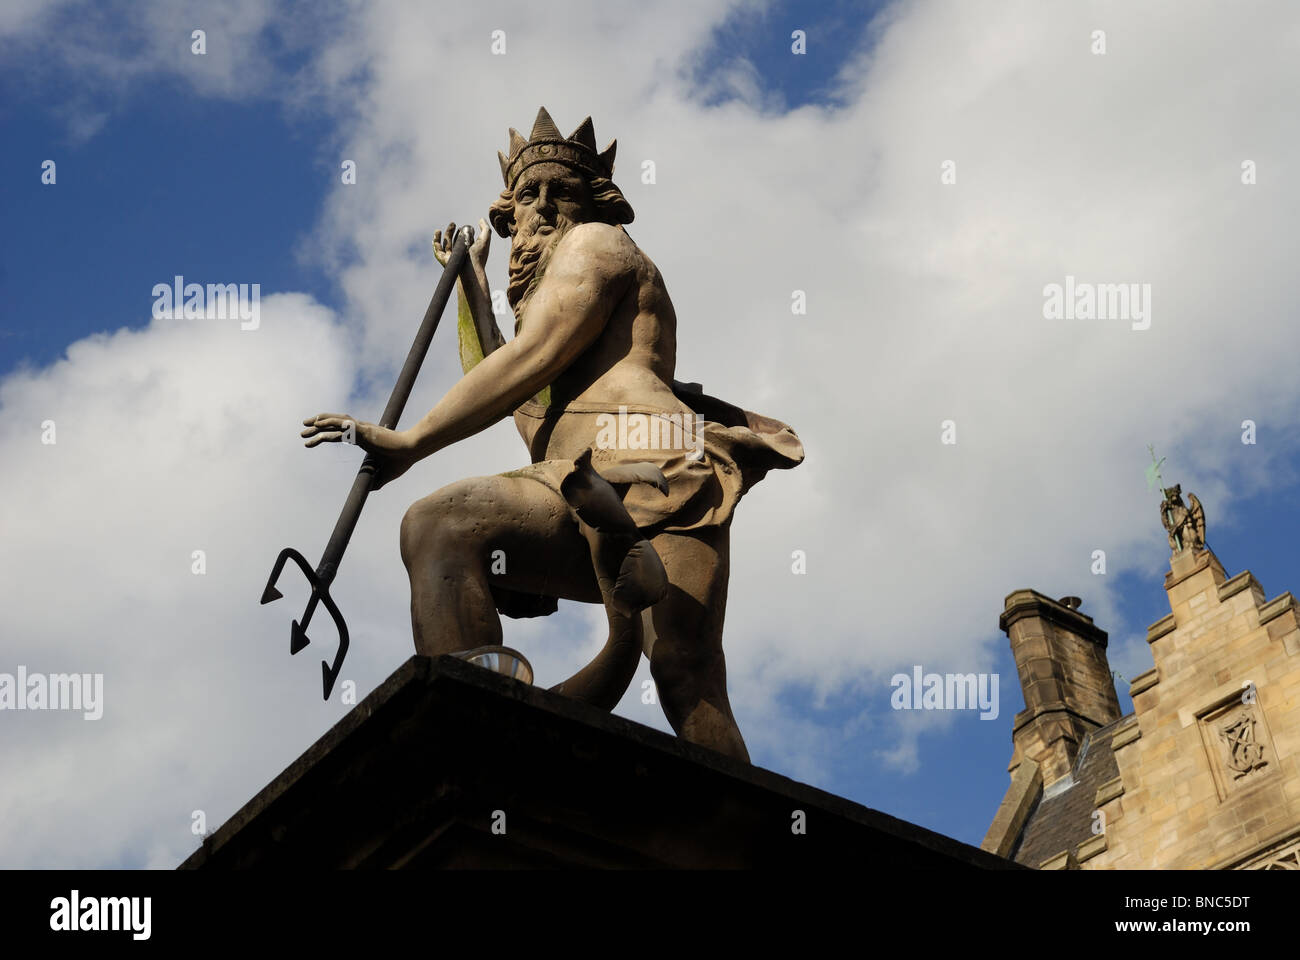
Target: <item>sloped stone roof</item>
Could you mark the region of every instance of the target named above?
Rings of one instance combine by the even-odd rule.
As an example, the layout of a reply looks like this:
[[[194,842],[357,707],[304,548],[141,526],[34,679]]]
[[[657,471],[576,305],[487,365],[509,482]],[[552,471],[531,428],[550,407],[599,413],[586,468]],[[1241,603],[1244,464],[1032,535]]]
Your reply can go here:
[[[1131,713],[1089,734],[1081,748],[1067,783],[1058,782],[1047,787],[1027,820],[1011,856],[1016,862],[1036,868],[1043,862],[1092,838],[1093,815],[1097,789],[1119,775],[1112,745],[1113,734],[1132,720],[1135,715]]]

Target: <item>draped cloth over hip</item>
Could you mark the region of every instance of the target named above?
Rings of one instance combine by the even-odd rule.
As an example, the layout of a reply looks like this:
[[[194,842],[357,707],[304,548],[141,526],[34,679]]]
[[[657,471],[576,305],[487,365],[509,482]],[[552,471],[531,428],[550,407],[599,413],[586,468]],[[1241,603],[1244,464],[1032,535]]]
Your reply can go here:
[[[562,480],[575,470],[574,458],[590,447],[592,465],[598,473],[622,463],[649,462],[659,467],[668,482],[667,496],[648,483],[631,483],[623,494],[623,506],[648,540],[664,532],[685,532],[728,524],[741,497],[771,470],[792,468],[804,460],[803,446],[790,426],[707,395],[695,385],[676,384],[675,395],[697,415],[694,420],[650,407],[570,402],[561,407],[528,401],[515,412],[516,422],[535,462],[503,476],[529,478],[546,485],[563,499]],[[554,598],[532,597],[493,586],[499,612],[511,617],[544,616],[557,608]],[[639,426],[654,423],[654,427],[637,435]]]

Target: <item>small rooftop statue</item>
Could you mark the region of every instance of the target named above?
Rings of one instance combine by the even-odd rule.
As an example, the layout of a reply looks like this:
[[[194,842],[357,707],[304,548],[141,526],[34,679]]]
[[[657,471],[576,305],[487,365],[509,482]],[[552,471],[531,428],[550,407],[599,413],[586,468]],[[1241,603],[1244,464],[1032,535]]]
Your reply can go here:
[[[505,188],[487,214],[493,231],[510,239],[508,299],[516,319],[513,338],[507,342],[495,323],[485,269],[491,236],[484,220],[458,274],[460,352],[464,375],[433,409],[408,430],[389,429],[342,415],[322,414],[305,420],[307,446],[354,438],[375,465],[373,489],[392,481],[424,458],[511,415],[533,462],[520,470],[456,482],[412,504],[401,523],[400,549],[410,577],[412,625],[417,652],[432,656],[501,643],[499,615],[530,618],[555,612],[558,598],[604,604],[610,628],[606,644],[591,663],[553,689],[608,710],[623,697],[644,651],[666,716],[680,737],[747,761],[748,754],[728,701],[722,639],[729,570],[729,529],[737,501],[770,470],[794,467],[804,459],[803,447],[792,429],[778,421],[736,407],[675,379],[677,318],[662,275],[624,229],[634,211],[612,179],[616,143],[598,153],[590,117],[566,139],[542,107],[528,140],[511,128],[508,156],[498,154]],[[452,259],[455,224],[434,238],[435,255],[445,266]]]
[[[1164,492],[1164,499],[1161,505],[1161,515],[1162,523],[1167,531],[1171,551],[1176,553],[1186,549],[1201,550],[1205,548],[1206,540],[1205,536],[1206,528],[1203,508],[1198,498],[1189,491],[1188,498],[1190,506],[1184,505],[1181,495],[1181,484],[1169,488],[1162,488]]]

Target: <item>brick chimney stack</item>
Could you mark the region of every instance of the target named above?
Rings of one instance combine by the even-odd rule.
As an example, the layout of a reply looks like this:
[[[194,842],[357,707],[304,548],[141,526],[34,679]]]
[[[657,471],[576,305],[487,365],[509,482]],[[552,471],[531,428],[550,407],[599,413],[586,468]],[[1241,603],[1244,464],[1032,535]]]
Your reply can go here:
[[[1014,753],[1009,768],[1013,773],[1026,757],[1039,764],[1045,788],[1070,773],[1084,735],[1120,718],[1120,708],[1106,653],[1108,635],[1077,609],[1080,602],[1075,596],[1057,601],[1028,588],[1008,594],[998,626],[1008,634],[1027,708],[1015,717],[1013,728]]]

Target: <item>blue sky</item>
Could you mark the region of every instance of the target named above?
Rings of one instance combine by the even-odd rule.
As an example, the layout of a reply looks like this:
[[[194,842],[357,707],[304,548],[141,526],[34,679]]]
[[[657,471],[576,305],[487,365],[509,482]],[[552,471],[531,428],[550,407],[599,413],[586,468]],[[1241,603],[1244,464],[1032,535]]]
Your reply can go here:
[[[321,269],[300,261],[295,248],[319,211],[325,172],[315,155],[329,131],[326,121],[289,123],[277,105],[261,103],[236,104],[200,99],[172,85],[129,100],[87,143],[69,144],[64,123],[35,106],[48,98],[41,88],[9,106],[4,117],[6,142],[25,146],[4,152],[5,205],[13,228],[4,238],[4,292],[9,308],[5,328],[4,373],[23,361],[44,365],[58,358],[69,343],[96,331],[143,327],[149,321],[152,285],[178,273],[191,276],[260,276],[265,289],[307,289],[326,302],[337,302],[337,294]],[[57,162],[55,190],[26,175],[35,155]],[[49,289],[62,291],[60,310],[49,311]],[[212,142],[237,145],[236,149],[213,151]]]
[[[1096,95],[1086,59],[1049,75],[1053,44],[1074,44],[1088,22],[1041,13],[993,26],[945,5],[900,3],[872,26],[884,3],[784,3],[650,15],[640,51],[597,92],[577,66],[527,90],[530,39],[546,28],[496,8],[433,34],[389,4],[365,13],[335,5],[309,38],[285,42],[292,14],[248,2],[209,35],[212,74],[187,76],[185,15],[164,23],[113,4],[101,18],[104,60],[78,67],[82,6],[5,22],[0,45],[1,385],[9,524],[40,546],[4,568],[19,596],[45,595],[45,607],[12,611],[0,662],[86,663],[125,685],[166,682],[170,654],[138,653],[116,668],[111,655],[147,632],[162,652],[184,623],[199,622],[184,687],[93,740],[68,726],[39,728],[39,740],[66,769],[37,783],[50,796],[87,755],[175,722],[179,737],[131,753],[142,782],[186,780],[145,817],[126,779],[106,788],[112,839],[41,852],[17,836],[0,837],[0,864],[162,866],[193,849],[188,812],[202,805],[219,824],[345,711],[319,705],[311,665],[283,656],[281,616],[264,616],[249,588],[286,542],[313,553],[347,488],[350,450],[300,457],[293,418],[339,402],[376,413],[436,274],[423,244],[448,218],[475,221],[497,190],[495,152],[544,100],[565,132],[591,111],[601,145],[618,136],[623,186],[638,213],[630,232],[663,269],[684,330],[680,371],[794,425],[810,452],[807,465],[766,479],[739,511],[727,644],[735,707],[755,763],[978,845],[1007,784],[1011,717],[1024,706],[998,613],[1012,589],[1076,595],[1111,637],[1111,666],[1129,679],[1152,665],[1141,637],[1168,610],[1158,494],[1145,488],[1146,442],[1167,459],[1163,476],[1206,502],[1210,542],[1230,576],[1249,567],[1271,597],[1300,585],[1294,503],[1300,466],[1296,387],[1272,376],[1294,345],[1294,296],[1284,282],[1270,205],[1294,211],[1295,187],[1276,185],[1296,143],[1279,138],[1266,107],[1220,130],[1223,152],[1176,156],[1186,130],[1153,131],[1134,170],[1170,164],[1171,210],[1207,193],[1177,172],[1225,166],[1223,192],[1194,231],[1124,198],[1117,182],[1090,184],[1082,170],[1119,162],[1105,131],[1092,159],[1062,169],[1059,207],[1043,209],[1041,185],[1003,172],[1053,133],[1024,132],[1038,86],[1055,83],[1052,104],[1105,100],[1119,143],[1151,112],[1186,103],[1197,128],[1196,89],[1145,87],[1142,70],[1115,55],[1116,77]],[[362,639],[355,675],[362,696],[410,653],[395,525],[405,503],[464,473],[508,467],[519,454],[501,428],[363,516],[350,600]],[[1154,277],[1165,307],[1149,353],[1135,352],[1122,331],[1044,331],[1038,317],[1002,337],[1000,324],[1062,273]],[[270,346],[251,353],[235,332],[168,328],[150,318],[153,285],[179,274],[203,282],[260,282]],[[994,671],[1001,676],[1001,716],[900,717],[889,710],[889,675],[918,661],[938,672]],[[162,559],[144,539],[132,561],[113,545],[148,521],[183,532],[169,550],[228,534],[223,573],[149,593]],[[414,109],[409,92],[434,86],[420,71],[499,22],[512,36],[504,80],[466,80]],[[39,611],[67,603],[64,550],[85,552],[90,569],[114,568],[116,626],[87,640],[70,611],[42,622]],[[598,640],[599,614],[569,608],[512,636],[550,681]],[[42,451],[22,438],[55,406],[74,446],[100,413],[117,433],[114,453],[26,469]],[[77,512],[168,444],[201,449],[218,491],[175,465],[145,478],[147,496]],[[1185,65],[1200,47],[1161,49],[1155,22],[1099,8],[1119,39]],[[1274,196],[1239,208],[1234,165],[1253,150],[1268,159]],[[51,836],[78,810],[11,796],[13,816],[37,837]],[[935,454],[938,420],[952,415],[974,439],[960,468]],[[787,340],[787,288],[806,285],[818,335]],[[452,359],[433,356],[407,415],[451,386]],[[1210,275],[1220,262],[1219,299],[1167,293],[1177,276]],[[749,205],[753,219],[684,239],[681,225]],[[957,155],[965,193],[934,196],[939,161]],[[208,754],[179,759],[186,731],[219,730]],[[790,549],[806,547],[812,560],[806,583],[788,575]],[[594,27],[571,41],[603,58],[611,41]],[[1243,46],[1261,81],[1288,68]],[[638,160],[659,157],[661,184],[636,184]],[[1092,578],[1088,558],[1098,543],[1109,549],[1111,572]],[[240,42],[263,51],[256,68],[219,48]],[[777,318],[760,327],[718,328],[730,315]],[[341,156],[361,164],[356,187],[339,185]],[[457,51],[465,78],[498,65]],[[1057,380],[1089,392],[1057,411]],[[630,697],[618,712],[666,730]],[[1243,418],[1259,422],[1258,446],[1238,442]],[[1190,37],[1215,34],[1208,14],[1191,18]],[[170,393],[139,386],[183,369]],[[940,124],[931,105],[970,96]],[[790,54],[793,29],[807,30],[808,56]],[[161,45],[182,51],[171,61],[141,65]],[[366,585],[381,582],[389,605],[366,600]],[[40,183],[45,159],[57,161],[57,184]],[[496,241],[493,281],[504,275],[504,244]],[[260,413],[284,421],[273,432],[249,419]],[[410,49],[416,36],[435,37],[423,57]],[[1000,346],[1036,339],[1020,358]],[[776,302],[754,300],[772,277]],[[268,718],[294,714],[271,736]],[[1242,245],[1262,250],[1242,268]],[[235,407],[235,423],[207,420]]]
[[[13,228],[4,235],[3,281],[10,320],[4,324],[3,374],[22,362],[49,364],[71,342],[96,331],[141,327],[140,290],[172,275],[260,277],[265,289],[308,290],[318,301],[340,308],[340,292],[320,264],[297,254],[335,180],[322,154],[335,134],[329,116],[317,111],[288,113],[277,103],[262,99],[234,102],[199,96],[176,80],[153,85],[118,102],[94,104],[112,117],[84,143],[70,132],[66,113],[50,107],[87,96],[75,79],[26,58],[9,61],[2,80],[9,91],[2,112],[6,142],[23,146],[0,155],[4,205]],[[736,10],[719,26],[692,71],[696,82],[706,87],[717,65],[741,59],[754,63],[762,91],[784,109],[835,103],[834,80],[846,57],[861,48],[866,23],[885,4],[834,2],[814,9],[811,20],[791,1],[758,13]],[[58,162],[59,190],[51,190],[28,174],[35,155]],[[805,29],[819,54],[810,58],[789,56],[793,30]],[[41,307],[52,280],[67,298],[56,316]],[[288,72],[301,65],[284,55],[277,64]],[[17,321],[28,316],[44,316],[41,325]],[[705,99],[720,103],[726,96],[714,93]],[[363,177],[356,193],[368,190]],[[74,269],[75,283],[62,271]]]

